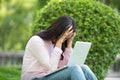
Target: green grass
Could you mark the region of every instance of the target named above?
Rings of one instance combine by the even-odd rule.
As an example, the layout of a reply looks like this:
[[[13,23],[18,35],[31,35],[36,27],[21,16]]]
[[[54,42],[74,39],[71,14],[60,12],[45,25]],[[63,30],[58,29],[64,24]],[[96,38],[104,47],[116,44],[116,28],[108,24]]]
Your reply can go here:
[[[20,80],[21,70],[22,69],[18,66],[0,66],[0,80]]]

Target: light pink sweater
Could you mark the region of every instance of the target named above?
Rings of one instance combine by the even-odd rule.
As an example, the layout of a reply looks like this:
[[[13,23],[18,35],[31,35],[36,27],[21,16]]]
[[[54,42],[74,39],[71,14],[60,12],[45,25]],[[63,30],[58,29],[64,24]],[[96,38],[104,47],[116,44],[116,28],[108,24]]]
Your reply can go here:
[[[25,49],[25,53],[23,59],[22,71],[21,80],[32,80],[34,78],[39,78],[43,76],[47,73],[51,72],[55,70],[59,67],[65,66],[68,62],[68,60],[70,56],[70,54],[72,50],[72,48],[66,48],[64,52],[64,54],[63,51],[61,49],[57,47],[54,47],[54,46],[51,41],[46,41],[42,39],[38,36],[32,36],[28,42]],[[63,58],[63,60],[60,60],[60,57],[63,52],[64,60]]]

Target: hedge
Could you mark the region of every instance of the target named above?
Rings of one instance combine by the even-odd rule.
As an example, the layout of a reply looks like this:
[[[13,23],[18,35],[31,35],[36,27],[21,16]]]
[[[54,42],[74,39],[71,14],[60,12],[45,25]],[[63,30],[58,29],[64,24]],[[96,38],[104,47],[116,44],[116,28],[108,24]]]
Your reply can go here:
[[[113,63],[114,62],[115,62],[116,55],[120,53],[120,17],[114,10],[107,6],[101,3],[91,0],[51,0],[42,10],[38,10],[36,18],[33,24],[32,30],[33,32],[31,33],[35,33],[39,31],[44,29],[49,26],[52,22],[53,21],[60,16],[65,15],[71,16],[72,17],[76,20],[77,24],[77,34],[75,38],[74,43],[79,40],[80,41],[87,41],[92,42],[92,46],[87,57],[87,59],[85,62],[93,71],[95,73],[99,80],[104,80],[104,78],[106,75],[108,70]]]

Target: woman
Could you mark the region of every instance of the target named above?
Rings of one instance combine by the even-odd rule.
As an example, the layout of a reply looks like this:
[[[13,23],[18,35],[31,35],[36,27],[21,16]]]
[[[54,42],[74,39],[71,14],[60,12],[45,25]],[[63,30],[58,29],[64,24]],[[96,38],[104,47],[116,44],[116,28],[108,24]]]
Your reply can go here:
[[[63,66],[67,65],[70,55],[70,54],[72,50],[72,43],[75,35],[76,29],[76,23],[73,18],[72,18],[68,16],[61,16],[46,29],[32,36],[28,42],[25,49],[25,54],[24,54],[22,70],[21,80],[97,80],[96,76],[93,73],[89,68],[88,66],[84,65],[82,66],[74,65],[70,67],[69,66],[65,69],[58,72],[54,74],[52,74],[46,77],[43,75],[47,75],[46,74],[56,70],[59,68],[63,67]]]

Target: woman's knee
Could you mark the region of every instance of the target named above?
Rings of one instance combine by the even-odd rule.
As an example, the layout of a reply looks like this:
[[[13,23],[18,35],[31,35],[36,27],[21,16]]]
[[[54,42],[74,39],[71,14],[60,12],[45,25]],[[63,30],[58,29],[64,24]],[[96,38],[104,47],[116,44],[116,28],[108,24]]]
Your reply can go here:
[[[74,65],[70,67],[74,69],[79,69],[81,67],[78,65]]]
[[[85,64],[81,66],[82,70],[90,70],[90,68],[86,65]]]
[[[89,72],[87,71],[91,72],[91,70],[87,65],[83,65],[79,66],[80,65],[75,65],[70,67],[70,71],[77,72],[78,72],[78,71],[82,73],[83,72]]]
[[[81,68],[88,79],[89,78],[91,80],[98,80],[96,76],[94,74],[92,70],[86,65],[82,65]]]
[[[82,65],[81,68],[84,73],[86,73],[86,72],[90,74],[93,74],[93,71],[86,65]]]
[[[70,67],[72,70],[73,71],[82,71],[81,67],[79,65],[75,65]]]
[[[86,65],[85,64],[83,65],[79,66],[81,65],[75,65],[70,67],[70,68],[75,69],[91,69]]]

